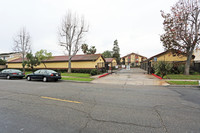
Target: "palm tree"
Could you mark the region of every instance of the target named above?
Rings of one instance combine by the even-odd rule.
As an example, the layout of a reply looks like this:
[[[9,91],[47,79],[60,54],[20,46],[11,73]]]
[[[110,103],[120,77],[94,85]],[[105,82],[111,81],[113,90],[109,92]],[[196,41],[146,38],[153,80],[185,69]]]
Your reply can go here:
[[[88,45],[86,44],[82,44],[81,48],[84,54],[86,54],[88,50]]]
[[[95,54],[96,53],[96,49],[95,46],[91,46],[91,48],[89,49],[87,54]]]

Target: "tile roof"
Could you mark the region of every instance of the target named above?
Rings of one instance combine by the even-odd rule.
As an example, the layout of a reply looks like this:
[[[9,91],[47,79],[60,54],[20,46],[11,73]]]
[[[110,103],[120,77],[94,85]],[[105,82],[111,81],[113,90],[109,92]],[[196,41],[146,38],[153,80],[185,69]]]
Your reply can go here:
[[[165,51],[160,53],[153,56],[148,59],[149,60],[153,59],[154,57],[158,57],[165,54],[166,53],[170,52],[174,53],[183,54],[181,55],[186,55],[186,54],[178,50],[177,50],[169,49],[171,50],[167,50]]]
[[[95,61],[102,55],[100,54],[89,54],[87,55],[76,55],[73,57],[72,58],[71,62],[72,61]],[[46,62],[59,62],[68,61],[69,57],[67,56],[54,56],[50,59],[45,61]],[[17,58],[19,59],[15,59],[8,62],[9,63],[17,63],[22,62],[22,58]]]
[[[9,53],[0,53],[0,55],[6,55],[17,54],[21,52],[11,52]]]
[[[124,58],[130,55],[134,54],[141,57],[146,58],[147,58],[147,57],[137,54],[132,52],[132,53],[129,54],[125,56],[124,56],[120,58]]]
[[[105,58],[105,61],[108,62],[112,62],[114,58]]]

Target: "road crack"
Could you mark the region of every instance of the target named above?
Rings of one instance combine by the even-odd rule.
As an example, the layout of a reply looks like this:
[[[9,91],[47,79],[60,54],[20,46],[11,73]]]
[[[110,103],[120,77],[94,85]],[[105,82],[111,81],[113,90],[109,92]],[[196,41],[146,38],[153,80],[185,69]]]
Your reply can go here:
[[[156,128],[161,128],[163,127],[159,127],[144,125],[142,125],[134,123],[121,122],[108,120],[104,120],[96,119],[90,116],[91,118],[91,120],[104,123],[110,123],[117,124],[126,125],[135,126],[147,128],[151,128],[158,129]]]
[[[121,122],[117,121],[107,120],[97,119],[95,118],[91,115],[93,111],[92,111],[96,105],[96,103],[88,114],[88,119],[89,117],[90,121],[92,120],[93,121],[105,123],[110,123],[124,125],[136,126],[146,128],[154,128],[152,129],[163,128],[159,126],[159,127],[148,125],[144,125],[133,123],[129,122],[131,123],[125,122]],[[86,123],[86,127],[87,125],[89,123]]]
[[[87,128],[88,124],[92,119],[91,118],[91,114],[93,111],[93,110],[97,104],[95,97],[93,98],[93,102],[94,100],[93,105],[90,110],[87,114],[87,119],[88,119],[85,125],[84,124],[84,128],[83,126],[79,131],[79,133],[82,133],[83,130]]]
[[[166,125],[165,125],[161,115],[159,111],[156,109],[158,106],[159,105],[154,106],[153,108],[155,111],[160,121],[162,126],[165,133],[169,133],[168,132]]]

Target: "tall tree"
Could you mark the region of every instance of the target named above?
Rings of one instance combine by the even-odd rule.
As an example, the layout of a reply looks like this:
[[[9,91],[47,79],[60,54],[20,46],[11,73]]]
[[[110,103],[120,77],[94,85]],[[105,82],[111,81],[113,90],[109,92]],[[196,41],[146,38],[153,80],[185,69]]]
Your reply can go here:
[[[39,62],[43,63],[45,67],[46,68],[47,68],[45,62],[47,60],[52,58],[52,53],[51,52],[47,52],[47,50],[45,50],[41,49],[41,50],[36,52],[35,56],[38,58]]]
[[[104,58],[112,58],[113,57],[112,52],[112,51],[107,50],[103,52],[102,55]]]
[[[32,71],[35,69],[33,68],[41,64],[40,63],[40,62],[38,58],[31,53],[27,53],[26,57],[26,61],[24,61],[24,64],[28,66],[28,67],[32,69]]]
[[[82,43],[81,48],[84,54],[87,54],[88,49],[88,45],[87,44],[83,44]]]
[[[0,65],[6,65],[6,60],[4,60],[0,59]]]
[[[113,50],[113,59],[114,57],[119,65],[120,62],[120,49],[118,45],[118,41],[116,40],[114,41]]]
[[[83,17],[81,19],[75,14],[73,14],[69,11],[63,19],[61,25],[60,29],[59,30],[59,45],[65,48],[65,49],[68,53],[68,72],[71,73],[71,61],[72,57],[76,55],[79,50],[81,46],[82,41],[83,43],[83,38],[86,32],[88,32],[88,26],[86,26],[85,21]]]
[[[22,62],[23,72],[25,72],[25,65],[24,63],[26,54],[31,51],[30,35],[29,34],[26,30],[27,29],[23,28],[19,31],[18,35],[14,38],[14,43],[13,50],[17,52],[20,52],[22,55]]]
[[[200,13],[200,2],[197,0],[179,0],[171,9],[171,13],[169,13],[165,14],[162,10],[161,12],[162,16],[164,19],[163,26],[164,24],[164,29],[165,33],[161,35],[160,39],[163,43],[163,46],[167,49],[173,49],[178,50],[183,52],[187,54],[187,59],[185,65],[185,70],[184,74],[189,75],[190,64],[192,59],[192,55],[195,48],[196,48],[200,41]]]
[[[96,53],[96,49],[95,46],[91,46],[89,50],[88,48],[87,54],[95,54]]]

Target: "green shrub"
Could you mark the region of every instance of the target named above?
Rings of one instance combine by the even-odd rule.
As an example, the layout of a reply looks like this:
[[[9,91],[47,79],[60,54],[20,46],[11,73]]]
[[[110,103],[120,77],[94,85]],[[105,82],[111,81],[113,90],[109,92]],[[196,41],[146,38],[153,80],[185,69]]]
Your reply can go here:
[[[93,70],[94,72],[94,69],[76,69],[72,69],[71,72],[74,73],[86,73],[91,74],[91,71]],[[51,69],[54,70],[60,73],[65,73],[69,70],[67,69]],[[106,69],[102,69],[98,70],[98,73],[96,74],[100,74],[102,71],[102,73],[106,72]],[[31,69],[30,68],[26,68],[25,71],[31,71]],[[35,69],[33,71],[39,70],[37,68],[33,68]],[[22,70],[22,68],[18,69],[21,70]],[[45,68],[48,69],[50,68]],[[96,68],[95,70],[97,70]]]
[[[153,66],[153,67],[155,74],[161,76],[162,78],[170,72],[173,67],[174,66],[170,63],[168,63],[164,61],[160,61],[156,62]]]
[[[86,73],[90,74],[93,69],[72,69],[72,73]]]
[[[193,75],[197,74],[195,70],[190,69],[189,73],[192,75]]]
[[[185,69],[185,65],[180,65],[177,67],[179,74],[183,74]]]
[[[6,65],[6,61],[1,59],[0,60],[0,65]]]
[[[200,73],[195,71],[195,72],[191,74],[195,75],[199,75]]]
[[[90,73],[92,76],[95,75],[102,73],[97,69],[92,69]]]
[[[134,67],[134,63],[131,63],[131,67]]]

